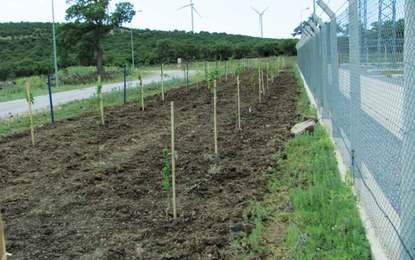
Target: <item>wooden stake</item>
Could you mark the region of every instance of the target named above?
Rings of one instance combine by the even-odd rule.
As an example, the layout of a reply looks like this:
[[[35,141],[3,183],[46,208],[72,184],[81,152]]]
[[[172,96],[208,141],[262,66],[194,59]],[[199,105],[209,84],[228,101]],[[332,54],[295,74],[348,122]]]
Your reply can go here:
[[[30,126],[31,136],[32,146],[35,146],[35,135],[33,115],[32,102],[32,95],[30,85],[27,81],[25,85],[26,90],[26,94],[27,98],[29,113]]]
[[[189,65],[190,64],[186,63],[186,90],[189,91]]]
[[[237,106],[238,112],[237,110],[238,118],[238,128],[241,129],[241,116],[240,99],[240,77],[241,76],[237,75],[237,100],[238,98],[237,102]]]
[[[261,70],[261,76],[262,90],[264,96],[266,95],[265,84],[264,72],[265,71]]]
[[[1,215],[0,216],[0,260],[5,260],[7,259],[6,244],[5,235],[4,226]]]
[[[217,89],[217,82],[215,79],[214,84],[213,92],[214,104],[214,147],[215,153],[217,156],[218,152],[218,144],[217,139],[218,135],[217,130]]]
[[[225,63],[225,81],[228,81],[228,64],[226,60]]]
[[[104,105],[103,100],[102,89],[100,89],[99,94],[98,92],[99,96],[99,105],[100,109],[101,123],[103,125],[105,125],[104,110]],[[102,82],[101,77],[102,76],[98,75],[98,84],[100,88],[102,88]]]
[[[259,103],[261,103],[261,97],[262,93],[260,92],[262,92],[261,87],[261,73],[259,68],[258,73],[258,91],[259,99]]]
[[[139,77],[141,89],[141,108],[143,112],[145,110],[144,97],[144,86],[143,81],[141,76]]]
[[[270,81],[269,77],[269,73],[267,71],[266,78],[266,83],[267,81],[266,86],[267,90],[269,90],[269,81]]]
[[[161,64],[161,84],[162,98],[163,104],[165,100],[164,89],[164,75],[163,64]]]
[[[172,196],[173,216],[175,220],[177,218],[176,201],[176,186],[175,173],[176,169],[175,152],[175,128],[174,109],[174,102],[171,102],[171,153],[172,173]]]

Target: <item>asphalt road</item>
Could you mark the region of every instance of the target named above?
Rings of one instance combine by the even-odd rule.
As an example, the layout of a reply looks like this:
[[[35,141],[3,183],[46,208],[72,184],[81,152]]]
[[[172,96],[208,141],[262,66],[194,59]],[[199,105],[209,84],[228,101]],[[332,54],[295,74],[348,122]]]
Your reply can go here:
[[[96,87],[89,87],[86,88],[60,92],[53,94],[53,103],[55,107],[72,101],[90,98],[96,93]],[[23,114],[28,112],[28,107],[25,99],[20,99],[6,102],[0,102],[0,119],[12,118],[14,116]],[[44,110],[49,108],[49,98],[47,94],[43,96],[36,96],[33,107],[34,111]],[[179,70],[171,70],[165,72],[165,80],[178,79],[185,77],[183,71]],[[102,89],[103,93],[110,92],[114,90],[118,90],[123,88],[123,82],[104,84]],[[156,72],[143,77],[143,81],[144,85],[161,81],[161,76]],[[132,87],[139,83],[136,79],[135,81],[128,81],[127,87]],[[189,75],[195,74],[195,71],[189,71]]]

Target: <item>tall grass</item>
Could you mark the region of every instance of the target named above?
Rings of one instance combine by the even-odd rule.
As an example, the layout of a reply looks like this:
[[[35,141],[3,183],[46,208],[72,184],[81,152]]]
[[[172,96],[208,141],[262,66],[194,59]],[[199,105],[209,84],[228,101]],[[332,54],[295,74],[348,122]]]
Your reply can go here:
[[[364,229],[360,219],[356,205],[356,200],[349,185],[342,183],[338,170],[333,146],[326,131],[322,126],[318,125],[312,135],[308,134],[297,136],[289,141],[285,146],[283,151],[275,154],[276,166],[268,173],[268,192],[262,201],[255,204],[256,211],[261,210],[261,219],[256,213],[249,221],[256,226],[249,235],[241,237],[233,243],[237,257],[243,259],[252,259],[271,255],[271,259],[277,258],[296,259],[371,259],[371,254],[369,244],[366,238]],[[311,107],[306,93],[298,72],[294,69],[294,75],[297,79],[300,93],[298,98],[297,107],[300,116],[315,116],[315,109]],[[270,241],[264,238],[275,237],[275,232],[282,232],[282,238],[277,241]]]
[[[288,158],[282,162],[281,171],[291,180],[290,197],[294,211],[290,219],[286,241],[287,252],[291,259],[370,259],[370,249],[356,206],[356,200],[352,193],[351,187],[343,183],[340,178],[337,167],[337,162],[334,155],[334,148],[324,128],[319,125],[313,135],[307,135],[299,136],[289,142],[285,149]]]

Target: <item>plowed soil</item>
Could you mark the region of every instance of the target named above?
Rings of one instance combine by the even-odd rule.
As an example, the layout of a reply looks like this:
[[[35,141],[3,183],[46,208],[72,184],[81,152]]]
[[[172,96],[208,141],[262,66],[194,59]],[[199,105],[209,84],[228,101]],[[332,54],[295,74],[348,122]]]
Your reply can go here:
[[[7,251],[13,254],[11,259],[232,259],[230,225],[243,222],[243,214],[250,202],[261,199],[266,189],[266,170],[275,163],[272,159],[272,154],[283,146],[289,137],[289,129],[297,119],[296,108],[297,88],[291,72],[282,73],[269,88],[261,103],[258,102],[258,92],[253,73],[247,72],[242,76],[241,96],[242,108],[242,132],[236,128],[236,85],[233,76],[225,83],[222,79],[218,85],[218,105],[219,157],[213,155],[213,98],[205,83],[190,89],[182,88],[170,91],[167,95],[167,101],[163,106],[158,95],[147,98],[144,112],[133,102],[124,106],[106,109],[107,126],[103,127],[98,125],[99,120],[96,114],[88,114],[37,129],[36,133],[38,144],[31,148],[29,131],[0,138],[0,209],[6,224]],[[179,218],[175,221],[171,218],[171,210],[166,210],[168,198],[161,186],[162,150],[170,145],[170,101],[175,101],[176,114],[177,180],[177,201]]]

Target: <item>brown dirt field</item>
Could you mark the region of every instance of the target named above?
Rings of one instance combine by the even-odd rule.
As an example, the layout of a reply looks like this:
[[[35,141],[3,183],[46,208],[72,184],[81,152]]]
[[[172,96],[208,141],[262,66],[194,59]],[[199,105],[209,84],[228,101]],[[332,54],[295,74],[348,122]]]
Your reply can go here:
[[[275,164],[271,157],[289,139],[289,128],[297,121],[296,102],[298,91],[291,71],[287,71],[274,81],[262,103],[258,104],[257,88],[250,83],[251,73],[243,74],[241,91],[243,132],[236,129],[236,88],[232,77],[227,83],[220,81],[218,93],[219,157],[213,156],[212,107],[212,98],[204,83],[199,89],[193,88],[188,91],[184,88],[170,91],[167,95],[168,102],[174,100],[176,109],[177,187],[178,219],[173,221],[171,215],[166,216],[166,197],[161,188],[162,149],[170,144],[170,103],[161,105],[160,97],[156,96],[146,99],[146,111],[142,112],[135,103],[106,110],[107,126],[99,127],[97,114],[87,114],[77,118],[60,122],[53,126],[45,126],[37,130],[37,147],[31,147],[28,132],[0,138],[0,206],[6,226],[7,250],[14,255],[9,259],[230,259],[234,258],[231,246],[231,224],[244,222],[243,214],[250,202],[261,198],[266,189],[266,170]]]

